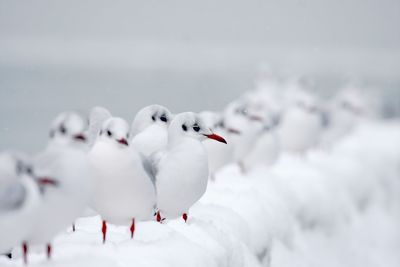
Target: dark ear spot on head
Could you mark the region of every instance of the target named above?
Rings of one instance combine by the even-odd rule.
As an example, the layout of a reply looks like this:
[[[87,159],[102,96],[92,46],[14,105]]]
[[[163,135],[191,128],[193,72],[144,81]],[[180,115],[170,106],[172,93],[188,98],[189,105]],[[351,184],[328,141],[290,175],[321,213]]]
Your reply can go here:
[[[100,129],[99,135],[102,135],[103,131],[101,130]]]
[[[55,130],[51,130],[49,133],[50,138],[53,138],[55,134],[54,131]]]
[[[59,130],[62,134],[66,134],[67,130],[63,124],[62,123],[59,129]]]
[[[182,129],[185,131],[187,131],[187,127],[184,123],[182,126]]]
[[[153,121],[156,121],[156,115],[154,115],[156,114],[152,115],[152,117],[151,117]]]

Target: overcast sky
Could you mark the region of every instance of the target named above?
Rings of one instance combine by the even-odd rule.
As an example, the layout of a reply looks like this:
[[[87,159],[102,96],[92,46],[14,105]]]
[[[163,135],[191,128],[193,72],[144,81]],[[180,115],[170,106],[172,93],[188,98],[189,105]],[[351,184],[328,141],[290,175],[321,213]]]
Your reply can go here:
[[[42,1],[12,1],[2,0],[0,8],[0,33],[3,38],[14,36],[26,38],[28,36],[35,38],[46,37],[66,39],[136,39],[165,40],[199,42],[254,42],[266,44],[271,43],[297,45],[356,46],[361,47],[400,48],[400,1],[396,0],[268,0],[205,0],[199,1],[181,0],[113,1],[96,0]]]

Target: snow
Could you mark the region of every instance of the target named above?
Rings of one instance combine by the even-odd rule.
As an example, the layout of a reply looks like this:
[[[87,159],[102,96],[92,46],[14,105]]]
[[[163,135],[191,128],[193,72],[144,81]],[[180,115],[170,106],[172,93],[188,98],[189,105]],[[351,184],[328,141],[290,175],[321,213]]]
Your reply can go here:
[[[128,226],[124,227],[108,226],[108,242],[102,245],[99,216],[80,218],[77,222],[77,231],[72,233],[70,228],[57,237],[54,243],[54,258],[47,262],[44,253],[30,253],[29,266],[85,267],[90,266],[102,267],[155,266],[271,266],[275,267],[300,266],[400,266],[400,145],[400,125],[399,121],[373,122],[369,121],[357,126],[353,133],[345,137],[328,150],[316,149],[302,155],[283,153],[279,161],[271,168],[259,168],[243,175],[235,165],[228,165],[218,173],[214,182],[210,182],[206,194],[190,211],[187,225],[181,219],[168,221],[163,224],[151,221],[137,223],[134,240],[130,239]],[[21,258],[11,261],[0,256],[0,266],[22,266]]]

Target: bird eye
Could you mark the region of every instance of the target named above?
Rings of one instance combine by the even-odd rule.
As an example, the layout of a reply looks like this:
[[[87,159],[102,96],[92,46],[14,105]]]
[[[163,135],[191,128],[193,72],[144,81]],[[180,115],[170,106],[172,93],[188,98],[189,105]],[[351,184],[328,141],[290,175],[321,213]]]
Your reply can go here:
[[[152,115],[152,117],[151,117],[153,121],[156,121],[156,115],[154,115],[156,114]]]
[[[196,124],[194,125],[193,126],[193,130],[197,132],[201,131],[200,130],[200,127]]]
[[[107,134],[110,138],[112,135],[111,131],[107,130]]]
[[[26,173],[30,175],[34,174],[33,173],[33,171],[31,167],[27,167],[26,169]]]
[[[62,134],[66,134],[67,130],[64,125],[61,125],[59,129],[59,130]]]
[[[164,122],[167,122],[168,120],[166,115],[164,114],[160,116],[160,120]]]
[[[182,129],[185,131],[187,131],[187,127],[184,123],[182,126]]]

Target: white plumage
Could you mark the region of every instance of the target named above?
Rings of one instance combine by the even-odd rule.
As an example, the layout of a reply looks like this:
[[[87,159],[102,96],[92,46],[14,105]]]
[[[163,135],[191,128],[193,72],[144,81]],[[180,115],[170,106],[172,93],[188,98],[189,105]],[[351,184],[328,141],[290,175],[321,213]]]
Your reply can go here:
[[[83,136],[84,126],[84,122],[74,113],[67,112],[61,114],[53,121],[51,129],[51,139],[45,151],[36,156],[34,160],[34,164],[35,174],[40,182],[52,185],[46,188],[43,193],[43,200],[36,212],[35,217],[31,222],[34,228],[31,232],[26,240],[28,245],[48,245],[48,257],[50,257],[51,251],[51,243],[56,234],[65,229],[75,221],[83,212],[87,205],[91,193],[90,174],[87,156],[85,150],[81,147],[87,145],[83,142],[87,139]]]
[[[168,134],[168,127],[172,119],[172,115],[170,111],[166,108],[162,106],[158,105],[150,105],[140,110],[135,117],[131,127],[131,143],[134,148],[145,156],[148,157],[153,153],[160,150],[165,148],[167,144]]]
[[[29,222],[35,217],[36,209],[40,205],[41,199],[38,185],[31,174],[31,167],[25,164],[23,160],[16,155],[8,153],[1,153],[0,156],[0,240],[0,254],[10,252],[13,247],[21,245],[26,239],[29,233],[35,229],[32,226]]]
[[[135,220],[148,220],[154,215],[155,199],[155,189],[149,173],[147,172],[142,158],[136,150],[128,145],[128,124],[121,118],[111,117],[104,122],[92,149],[89,153],[89,157],[93,172],[94,194],[94,201],[95,207],[104,221],[103,228],[105,228],[107,222],[119,225],[131,223],[133,228]],[[105,238],[105,230],[103,229],[103,238]],[[131,228],[132,236],[134,229]]]
[[[217,135],[212,133],[204,124],[198,115],[188,112],[176,115],[169,128],[168,137],[168,145],[166,150],[153,156],[156,172],[157,204],[160,217],[167,218],[175,218],[184,215],[184,219],[190,208],[206,191],[208,178],[208,166],[207,153],[204,146],[201,142],[208,137],[226,143],[224,139]]]

